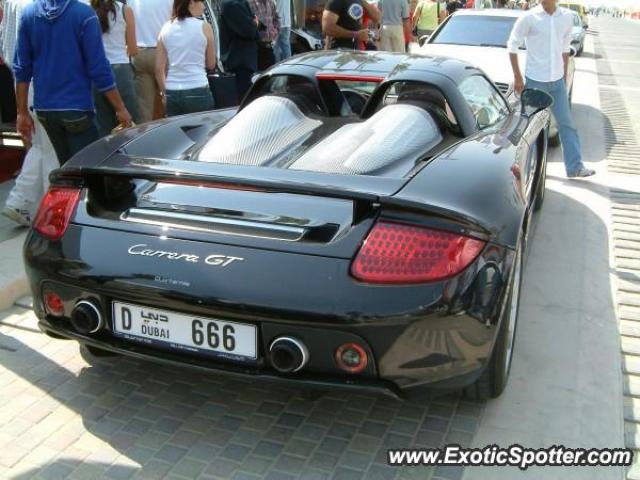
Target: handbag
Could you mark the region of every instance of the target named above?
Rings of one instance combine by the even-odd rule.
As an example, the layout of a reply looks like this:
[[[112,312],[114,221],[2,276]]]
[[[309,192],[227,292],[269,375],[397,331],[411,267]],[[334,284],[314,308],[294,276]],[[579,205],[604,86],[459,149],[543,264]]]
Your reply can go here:
[[[215,109],[220,109],[232,107],[239,105],[239,101],[236,83],[235,73],[225,72],[217,65],[213,71],[207,73],[208,83],[214,99]]]

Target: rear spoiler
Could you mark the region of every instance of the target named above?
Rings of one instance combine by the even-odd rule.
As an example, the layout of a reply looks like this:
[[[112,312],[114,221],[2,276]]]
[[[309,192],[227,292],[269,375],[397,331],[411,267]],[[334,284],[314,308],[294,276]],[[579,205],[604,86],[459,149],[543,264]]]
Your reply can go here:
[[[209,183],[215,183],[258,188],[269,190],[303,194],[315,194],[323,196],[373,201],[377,201],[382,197],[392,196],[408,182],[409,178],[394,178],[335,174],[286,169],[200,162],[195,161],[173,160],[133,157],[117,153],[98,166],[65,167],[54,171],[51,175],[52,183],[63,182],[92,175],[112,175],[160,181],[186,181]]]
[[[116,153],[97,166],[64,167],[53,172],[50,178],[52,184],[79,181],[88,176],[120,176],[154,181],[207,183],[233,186],[249,189],[261,189],[269,191],[321,196],[360,201],[402,210],[408,210],[448,218],[486,232],[476,221],[461,214],[441,207],[406,199],[396,194],[410,181],[412,177],[401,178],[379,177],[360,175],[347,175],[263,167],[246,166],[203,162],[134,157]]]

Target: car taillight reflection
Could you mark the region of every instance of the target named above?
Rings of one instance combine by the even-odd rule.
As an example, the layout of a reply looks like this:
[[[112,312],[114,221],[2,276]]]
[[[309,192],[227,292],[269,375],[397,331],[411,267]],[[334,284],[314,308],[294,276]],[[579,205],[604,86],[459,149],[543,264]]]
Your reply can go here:
[[[357,255],[351,267],[351,275],[361,281],[369,283],[396,284],[422,283],[442,280],[460,273],[476,258],[485,246],[485,242],[480,240],[450,232],[403,224],[383,221],[376,224],[369,234]]]
[[[78,203],[81,189],[73,187],[51,187],[44,197],[41,202],[33,224],[33,229],[50,240],[58,240],[63,236],[67,228],[72,215]]]

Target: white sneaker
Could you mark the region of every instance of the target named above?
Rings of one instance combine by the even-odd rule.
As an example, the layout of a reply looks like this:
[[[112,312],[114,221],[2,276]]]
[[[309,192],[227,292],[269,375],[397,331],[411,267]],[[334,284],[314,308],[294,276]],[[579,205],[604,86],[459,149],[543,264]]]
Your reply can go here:
[[[581,167],[578,171],[573,174],[569,175],[568,174],[568,178],[583,178],[595,175],[595,170],[589,169],[585,167]]]
[[[29,212],[26,210],[16,208],[14,207],[6,206],[2,209],[1,213],[6,217],[22,226],[28,227],[31,226],[31,218]]]

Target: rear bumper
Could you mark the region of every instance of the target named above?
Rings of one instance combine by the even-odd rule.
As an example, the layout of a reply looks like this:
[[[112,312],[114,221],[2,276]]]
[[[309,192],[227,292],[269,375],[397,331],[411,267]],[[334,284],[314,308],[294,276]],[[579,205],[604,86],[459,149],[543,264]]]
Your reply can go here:
[[[460,375],[442,380],[406,386],[402,388],[392,381],[378,378],[348,377],[326,374],[301,373],[287,376],[268,371],[235,364],[218,364],[206,360],[190,358],[187,363],[182,355],[169,353],[140,345],[127,342],[114,337],[109,340],[80,334],[70,329],[62,328],[45,318],[39,321],[38,327],[45,334],[77,341],[83,345],[87,345],[140,360],[201,371],[205,374],[213,374],[248,379],[257,379],[262,382],[278,384],[302,390],[342,390],[367,394],[381,395],[401,400],[417,397],[442,394],[460,389],[474,382],[482,372],[484,365]]]
[[[239,362],[223,358],[205,357],[185,352],[145,345],[127,340],[112,333],[112,317],[105,308],[106,326],[96,334],[82,334],[74,329],[68,317],[55,317],[45,314],[42,303],[42,289],[34,286],[34,306],[39,318],[39,327],[43,332],[135,358],[196,369],[214,374],[233,375],[273,382],[279,382],[302,388],[329,389],[348,389],[402,398],[428,392],[456,390],[469,384],[479,376],[491,354],[498,325],[487,325],[468,315],[445,316],[429,315],[419,320],[412,320],[392,325],[370,326],[309,326],[303,323],[253,321],[259,328],[259,355],[256,361]],[[284,335],[302,338],[311,352],[312,360],[309,367],[293,374],[280,374],[272,368],[265,353],[273,339]],[[365,347],[369,355],[371,368],[362,374],[349,374],[340,370],[332,363],[337,345],[354,340]],[[91,295],[79,290],[68,303],[72,304],[81,299],[104,299],[109,303],[111,296]]]
[[[155,282],[153,272],[135,257],[118,262],[111,249],[119,248],[117,236],[104,240],[110,231],[101,231],[102,243],[96,248],[97,237],[88,229],[83,229],[73,241],[49,242],[32,232],[25,243],[25,265],[34,299],[34,308],[44,332],[129,356],[209,371],[320,388],[344,388],[376,392],[398,397],[423,390],[458,389],[474,381],[487,364],[493,349],[513,257],[512,250],[489,244],[474,264],[459,276],[439,283],[412,287],[377,287],[358,285],[340,272],[343,260],[289,255],[292,259],[283,268],[284,272],[294,272],[293,278],[303,278],[300,272],[307,272],[308,280],[283,284],[285,277],[282,271],[261,270],[262,280],[255,283],[259,291],[247,291],[249,279],[226,274],[224,278],[185,267],[172,271],[170,277],[192,282],[187,286]],[[122,302],[197,316],[256,325],[258,358],[254,360],[205,357],[188,352],[149,346],[113,335],[112,303]],[[280,374],[271,365],[267,356],[269,345],[277,336],[294,336],[304,341],[312,358],[304,369],[294,374]],[[93,300],[100,308],[105,321],[104,327],[94,334],[80,334],[70,323],[71,312],[79,300]],[[364,373],[351,374],[339,369],[334,359],[337,346],[354,341],[363,345],[372,360]],[[57,292],[65,304],[62,317],[53,317],[44,312],[43,297],[44,290]],[[190,242],[189,252],[197,252],[197,244]],[[244,292],[246,297],[242,302],[237,299]]]

